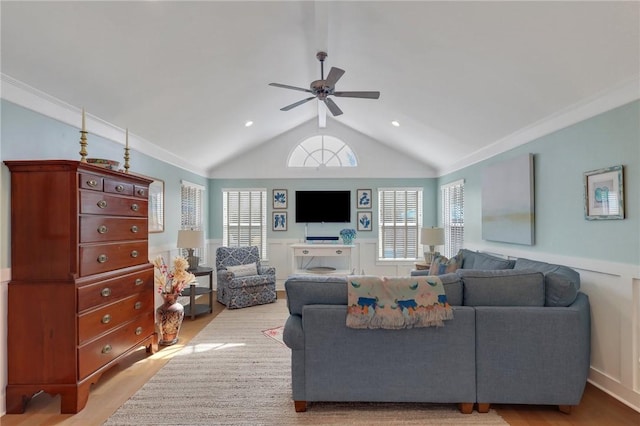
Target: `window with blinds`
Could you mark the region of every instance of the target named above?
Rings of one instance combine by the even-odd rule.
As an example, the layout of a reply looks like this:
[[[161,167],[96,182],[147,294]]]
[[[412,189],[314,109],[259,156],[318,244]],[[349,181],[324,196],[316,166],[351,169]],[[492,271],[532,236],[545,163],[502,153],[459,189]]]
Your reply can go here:
[[[181,229],[186,230],[205,230],[204,226],[203,217],[204,213],[203,208],[203,204],[205,187],[201,185],[182,180],[181,185]],[[194,249],[194,256],[198,256],[202,262],[206,258],[205,247]],[[185,257],[189,254],[186,249],[182,249],[180,255]]]
[[[421,188],[383,188],[378,190],[379,223],[378,242],[378,258],[383,259],[409,259],[414,260],[423,254],[419,252],[419,231],[422,225],[422,204],[423,193]]]
[[[441,186],[441,198],[443,225],[445,232],[445,238],[444,255],[450,258],[456,255],[459,250],[463,248],[464,240],[464,180],[460,180]]]
[[[267,194],[266,189],[235,190],[225,189],[223,192],[223,245],[232,247],[239,246],[258,246],[260,251],[260,255],[262,259],[267,259],[267,240],[266,236],[267,230]]]

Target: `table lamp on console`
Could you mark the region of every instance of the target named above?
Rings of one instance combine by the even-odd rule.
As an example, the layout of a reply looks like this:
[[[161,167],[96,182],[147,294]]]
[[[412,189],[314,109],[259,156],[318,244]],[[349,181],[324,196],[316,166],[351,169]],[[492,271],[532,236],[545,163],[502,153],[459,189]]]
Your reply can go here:
[[[199,262],[199,257],[194,256],[194,249],[204,247],[204,232],[200,230],[179,230],[177,244],[177,248],[187,249],[188,253],[187,260],[189,264],[189,270],[197,269]]]
[[[427,265],[431,264],[437,252],[435,252],[435,247],[440,245],[444,245],[445,239],[444,228],[439,228],[434,227],[430,228],[421,228],[420,238],[420,242],[424,247],[424,258]],[[428,252],[426,251],[427,247],[430,248]]]

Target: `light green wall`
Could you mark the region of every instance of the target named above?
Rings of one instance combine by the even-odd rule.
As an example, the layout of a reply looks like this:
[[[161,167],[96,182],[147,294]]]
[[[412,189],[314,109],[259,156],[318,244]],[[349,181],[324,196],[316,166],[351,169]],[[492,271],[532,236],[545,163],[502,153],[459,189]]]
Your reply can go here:
[[[6,101],[2,99],[0,115],[2,125],[0,133],[0,151],[2,160],[29,159],[80,159],[79,128],[65,124]],[[130,171],[163,180],[165,184],[165,232],[150,234],[149,240],[150,246],[163,246],[176,247],[177,233],[180,226],[180,202],[181,180],[185,180],[205,186],[209,183],[206,178],[158,160],[132,149],[130,153]],[[0,207],[2,210],[0,228],[1,241],[0,254],[0,267],[5,268],[10,267],[10,173],[3,163],[2,170]],[[121,168],[124,162],[124,145],[92,134],[88,128],[88,157],[119,159]],[[207,213],[205,204],[205,216]]]
[[[495,157],[440,178],[439,185],[463,178],[465,181],[465,244],[474,247],[480,246],[507,254],[511,250],[553,253],[569,256],[591,258],[640,265],[640,102],[636,101],[560,130]],[[482,240],[481,215],[481,192],[482,170],[487,165],[523,154],[534,153],[535,207],[535,246],[525,246],[491,242]],[[625,206],[626,218],[622,220],[587,221],[584,217],[584,172],[620,164],[624,165]]]
[[[252,180],[248,179],[240,180],[210,179],[209,207],[210,215],[209,227],[214,238],[222,238],[222,189],[257,188],[266,188],[269,201],[273,189],[288,189],[288,224],[287,231],[272,231],[270,225],[268,229],[268,238],[285,238],[300,239],[304,237],[304,224],[295,224],[295,190],[351,190],[352,203],[351,208],[352,223],[348,224],[308,224],[308,235],[323,236],[337,236],[340,229],[347,227],[357,229],[356,216],[356,189],[371,189],[373,193],[372,207],[373,221],[373,228],[371,232],[367,231],[358,232],[361,238],[377,238],[378,215],[377,210],[377,189],[387,187],[423,187],[423,223],[427,226],[435,226],[437,222],[437,191],[436,179],[390,179],[386,178],[376,179],[274,179]],[[268,201],[268,221],[270,221],[272,209],[272,204]]]
[[[208,238],[222,238],[221,188],[266,188],[269,195],[274,188],[289,189],[289,227],[287,232],[267,232],[270,237],[300,239],[304,234],[304,225],[295,224],[293,199],[296,189],[351,189],[355,204],[355,190],[361,188],[373,189],[374,195],[374,226],[372,232],[363,233],[363,237],[377,238],[376,189],[382,187],[417,186],[424,188],[424,222],[426,226],[438,224],[438,185],[461,178],[465,178],[465,245],[487,247],[506,254],[511,250],[555,253],[564,255],[640,264],[640,204],[639,195],[640,169],[640,102],[636,101],[556,132],[477,164],[436,179],[288,179],[240,180],[208,179],[132,150],[131,155],[131,171],[165,180],[165,232],[150,235],[150,245],[175,247],[180,215],[180,181],[184,179],[207,187],[208,202],[205,206],[205,213],[208,217]],[[535,183],[536,244],[531,247],[484,241],[481,236],[481,171],[486,165],[529,152],[534,153]],[[0,154],[2,159],[79,158],[78,129],[2,100]],[[588,221],[584,219],[583,172],[617,164],[625,165],[625,200],[626,220]],[[9,267],[9,198],[10,176],[4,164],[2,170],[0,207],[2,211],[0,218],[0,267]],[[89,134],[88,152],[91,157],[122,158],[124,148],[121,144]],[[345,225],[339,224],[314,225],[309,228],[309,234],[337,233]],[[355,229],[355,206],[351,212]]]

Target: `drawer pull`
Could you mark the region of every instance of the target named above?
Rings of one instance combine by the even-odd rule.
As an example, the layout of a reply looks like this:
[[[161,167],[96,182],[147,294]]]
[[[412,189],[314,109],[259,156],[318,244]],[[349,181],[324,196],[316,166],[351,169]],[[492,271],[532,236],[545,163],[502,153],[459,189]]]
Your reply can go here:
[[[305,255],[309,253],[309,250],[306,250],[306,249],[301,252]]]
[[[106,225],[103,225],[99,226],[97,231],[101,234],[104,234],[108,232],[108,227]]]
[[[131,210],[136,211],[136,213],[139,209],[139,205],[136,203],[135,203],[131,205]]]
[[[137,310],[141,309],[142,305],[143,304],[139,301],[137,301],[134,305],[134,309]]]
[[[137,233],[139,229],[138,226],[134,225],[131,228],[131,232],[133,233]]]
[[[111,315],[109,314],[105,314],[102,318],[101,320],[102,324],[108,324],[111,320]]]
[[[135,330],[135,334],[139,336],[140,335],[142,334],[142,327],[137,327]]]
[[[337,251],[336,249],[336,254],[340,255],[341,253],[342,255],[343,251],[338,249]]]
[[[86,182],[88,187],[95,187],[99,184],[98,183],[95,179],[91,179]]]
[[[108,344],[103,347],[101,352],[104,354],[107,354],[111,352],[112,348],[112,346]]]
[[[101,290],[101,294],[103,297],[107,297],[111,295],[111,289],[107,287],[108,288],[104,288]]]
[[[117,192],[123,192],[125,188],[124,187],[122,184],[118,184],[115,188]]]
[[[133,258],[137,258],[139,254],[140,253],[136,250],[133,250],[131,253],[131,257]]]
[[[102,254],[98,256],[97,261],[100,263],[106,263],[108,260],[108,258],[106,254]]]
[[[135,285],[138,286],[143,284],[144,282],[144,280],[140,278],[137,278],[135,281]]]
[[[107,206],[107,201],[105,200],[100,200],[97,204],[98,207],[102,209],[106,208]]]
[[[139,189],[138,188],[137,193],[140,196],[144,196],[145,194],[145,190],[143,189]]]

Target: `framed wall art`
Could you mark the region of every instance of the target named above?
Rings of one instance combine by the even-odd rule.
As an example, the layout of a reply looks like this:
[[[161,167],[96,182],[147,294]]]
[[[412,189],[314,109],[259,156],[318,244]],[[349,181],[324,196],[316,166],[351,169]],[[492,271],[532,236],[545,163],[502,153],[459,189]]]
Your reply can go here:
[[[288,199],[287,194],[287,190],[285,189],[274,189],[273,192],[273,208],[276,209],[286,209],[287,207],[287,203]]]
[[[361,212],[357,212],[357,231],[372,231],[372,211],[363,211]]]
[[[159,179],[151,178],[153,181],[149,186],[148,215],[148,233],[157,233],[164,232],[164,181]]]
[[[357,189],[357,209],[370,209],[372,206],[372,191],[369,189]]]
[[[591,171],[584,173],[585,216],[586,220],[591,220],[624,219],[623,165],[618,165]]]
[[[286,231],[287,229],[287,212],[273,212],[272,225],[272,230],[275,231]]]
[[[527,245],[534,245],[534,226],[535,222],[534,195],[534,156],[530,153],[489,165],[482,170],[481,206],[482,220],[482,238],[485,240]]]
[[[159,233],[164,232],[164,228],[165,192],[164,190],[165,184],[163,180],[137,173],[130,173],[130,174],[152,180],[149,186],[148,207],[148,233]]]

